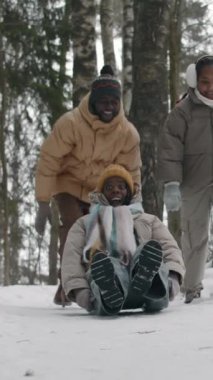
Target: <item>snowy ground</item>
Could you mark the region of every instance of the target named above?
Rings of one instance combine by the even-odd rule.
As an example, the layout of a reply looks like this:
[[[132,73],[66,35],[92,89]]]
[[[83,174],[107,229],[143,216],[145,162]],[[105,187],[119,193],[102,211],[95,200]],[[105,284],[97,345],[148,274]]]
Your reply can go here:
[[[171,303],[169,308],[157,315],[145,315],[139,311],[126,313],[114,318],[105,318],[91,316],[74,304],[64,309],[53,305],[52,300],[56,287],[49,286],[20,286],[0,287],[0,380],[19,380],[29,376],[36,380],[130,380],[135,379],[140,380],[206,380],[212,378],[213,368],[213,268],[207,268],[204,284],[205,288],[202,300],[186,305],[180,297]]]

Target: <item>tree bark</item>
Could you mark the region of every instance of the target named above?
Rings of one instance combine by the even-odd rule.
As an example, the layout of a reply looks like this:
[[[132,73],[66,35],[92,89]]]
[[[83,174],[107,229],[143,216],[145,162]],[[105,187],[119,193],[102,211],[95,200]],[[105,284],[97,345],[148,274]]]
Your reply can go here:
[[[104,64],[110,64],[112,67],[115,73],[116,73],[116,64],[114,48],[113,35],[113,0],[101,0],[100,7],[100,14],[101,34],[102,44],[103,50]]]
[[[9,243],[8,239],[9,223],[9,219],[8,214],[9,216],[8,205],[8,197],[7,174],[6,156],[5,149],[5,126],[6,104],[6,83],[5,74],[6,76],[5,69],[5,55],[2,36],[0,31],[0,94],[1,98],[0,103],[0,157],[2,164],[2,172],[3,176],[2,181],[2,201],[3,213],[2,211],[3,219],[3,243],[4,265],[4,284],[5,286],[10,284],[10,262]],[[0,20],[2,17],[2,10],[0,5]]]
[[[73,105],[74,107],[78,105],[82,97],[88,93],[92,82],[97,75],[96,39],[95,24],[96,21],[95,0],[72,0],[72,32],[73,54]]]
[[[122,55],[123,61],[122,81],[123,83],[123,100],[124,110],[127,116],[129,114],[132,98],[132,46],[134,27],[133,23],[134,19],[133,14],[133,0],[123,0],[123,31],[122,35],[123,41],[123,57]]]
[[[169,81],[170,95],[171,109],[175,106],[179,96],[179,84],[180,64],[181,42],[181,32],[182,20],[183,0],[173,0],[171,8],[170,17],[169,45],[169,60],[170,64],[169,73]]]
[[[169,8],[170,1],[156,0],[134,0],[134,26],[133,49],[133,95],[130,116],[137,128],[141,138],[141,147],[143,167],[142,168],[142,188],[143,202],[145,211],[157,215],[162,218],[162,211],[163,207],[162,198],[162,190],[157,180],[156,176],[158,137],[160,128],[164,122],[167,114],[168,108],[167,55],[167,49],[168,43],[167,38],[168,34]]]
[[[10,246],[10,281],[11,285],[17,284],[20,278],[19,267],[19,254],[21,246],[22,240],[22,231],[20,225],[20,211],[19,209],[22,198],[22,191],[20,181],[20,167],[21,163],[20,158],[20,152],[22,144],[21,141],[21,135],[22,129],[20,117],[18,109],[18,100],[14,98],[13,103],[13,116],[11,122],[11,128],[13,143],[13,148],[10,154],[10,182],[11,186],[9,206],[9,210]],[[15,58],[16,59],[15,64],[16,66],[18,53]]]
[[[179,96],[179,84],[180,64],[181,42],[181,34],[182,18],[183,4],[183,0],[174,0],[171,7],[170,18],[169,48],[169,59],[170,65],[169,74],[169,78],[170,98],[171,108],[174,108]],[[181,245],[181,238],[180,215],[180,210],[175,212],[168,212],[168,227],[170,231],[176,240],[179,246]]]

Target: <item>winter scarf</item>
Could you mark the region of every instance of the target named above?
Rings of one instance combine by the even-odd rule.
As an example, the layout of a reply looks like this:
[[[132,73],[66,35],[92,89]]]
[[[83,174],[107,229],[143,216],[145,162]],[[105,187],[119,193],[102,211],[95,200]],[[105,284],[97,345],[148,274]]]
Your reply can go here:
[[[196,88],[194,92],[195,92],[195,94],[199,100],[200,100],[206,105],[212,108],[213,108],[213,100],[209,99],[205,97],[199,92],[197,88]]]
[[[143,212],[141,202],[133,203],[127,206],[123,206],[113,207],[109,205],[103,194],[99,194],[99,201],[101,199],[101,203],[93,203],[90,209],[90,213],[86,225],[86,244],[83,253],[83,260],[85,263],[89,263],[91,258],[91,253],[93,253],[97,250],[103,249],[108,251],[110,255],[118,257],[122,255],[124,252],[128,252],[132,255],[134,255],[136,248],[136,243],[134,233],[134,219],[138,214]],[[93,201],[98,200],[93,198]]]

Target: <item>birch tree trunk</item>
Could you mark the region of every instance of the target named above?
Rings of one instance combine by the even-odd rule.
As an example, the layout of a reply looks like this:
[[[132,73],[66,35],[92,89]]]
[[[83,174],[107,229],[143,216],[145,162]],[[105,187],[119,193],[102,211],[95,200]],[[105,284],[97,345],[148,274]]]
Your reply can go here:
[[[104,64],[110,64],[112,67],[115,73],[116,73],[116,64],[114,48],[113,35],[113,0],[101,0],[100,7],[100,16],[101,32],[102,46],[103,50]]]
[[[164,122],[167,114],[168,108],[167,100],[168,96],[167,69],[167,39],[168,33],[169,9],[170,1],[160,0],[134,0],[134,26],[133,49],[133,95],[130,116],[137,128],[141,138],[141,147],[143,167],[142,170],[142,184],[143,202],[145,211],[162,217],[162,190],[159,185],[156,176],[158,137],[160,128]]]
[[[88,93],[92,82],[95,78],[97,74],[96,40],[95,24],[96,20],[95,0],[72,0],[72,32],[73,54],[73,105],[74,107],[78,105],[82,97]]]
[[[123,44],[122,50],[123,52],[122,56],[123,60],[123,69],[122,73],[123,75],[122,79],[123,89],[123,98],[124,112],[128,115],[130,109],[132,98],[132,46],[134,26],[133,23],[134,19],[133,14],[133,0],[123,0],[123,30],[122,34]]]

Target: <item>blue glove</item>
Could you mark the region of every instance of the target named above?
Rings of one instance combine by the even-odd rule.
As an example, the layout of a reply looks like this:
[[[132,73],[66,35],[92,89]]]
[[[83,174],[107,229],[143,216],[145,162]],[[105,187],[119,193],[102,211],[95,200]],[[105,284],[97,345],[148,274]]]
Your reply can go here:
[[[164,203],[166,206],[167,211],[177,211],[180,209],[181,205],[181,196],[179,182],[169,182],[164,185],[164,195],[163,197]]]

